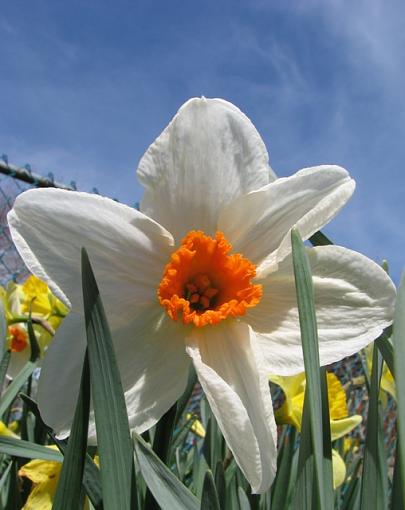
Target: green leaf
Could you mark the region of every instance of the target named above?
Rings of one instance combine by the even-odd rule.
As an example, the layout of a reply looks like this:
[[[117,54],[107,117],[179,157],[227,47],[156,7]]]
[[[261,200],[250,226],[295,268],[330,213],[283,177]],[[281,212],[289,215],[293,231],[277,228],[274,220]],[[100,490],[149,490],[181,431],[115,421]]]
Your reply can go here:
[[[33,326],[31,316],[28,319],[27,324],[27,328],[30,345],[31,351],[30,360],[31,362],[35,362],[40,356],[40,349],[38,343]]]
[[[391,507],[392,510],[402,510],[405,508],[405,504],[402,487],[403,474],[401,472],[401,465],[399,451],[400,447],[399,445],[400,441],[398,437],[397,439],[395,461],[392,492]]]
[[[310,418],[310,409],[307,403],[309,394],[305,391],[301,430],[300,443],[295,491],[293,498],[293,508],[302,509],[304,510],[313,508],[314,510],[322,508],[319,498],[319,494],[317,489],[314,471],[314,456],[312,444],[312,438]]]
[[[398,426],[399,448],[400,473],[402,477],[401,483],[403,494],[403,499],[405,502],[405,271],[402,275],[397,297],[395,312],[393,331],[394,363],[395,378],[397,399],[397,416]]]
[[[170,449],[175,421],[177,408],[175,403],[161,418],[158,422],[155,428],[155,433],[153,443],[153,449],[155,452],[164,463],[168,464],[169,459],[170,455]]]
[[[327,372],[325,367],[321,367],[320,370],[321,394],[322,404],[322,418],[323,440],[323,476],[325,487],[324,493],[325,499],[324,503],[326,508],[333,508],[334,501],[333,484],[332,448],[331,437],[329,403],[328,395]]]
[[[291,468],[294,450],[296,435],[295,429],[287,425],[285,435],[278,454],[277,465],[277,475],[272,487],[272,494],[271,505],[273,508],[281,510],[286,507],[286,496],[292,472]]]
[[[186,388],[183,394],[177,402],[177,407],[175,420],[175,424],[177,424],[186,408],[187,404],[191,397],[194,388],[197,381],[197,375],[193,364],[190,363],[187,383]]]
[[[360,469],[362,465],[362,457],[359,455],[353,460],[347,473],[347,478],[348,482],[345,488],[345,491],[343,496],[341,508],[345,510],[350,508],[350,501],[353,504],[357,497],[355,493],[359,491],[359,475]]]
[[[328,467],[327,453],[323,445],[323,426],[328,426],[322,422],[322,392],[321,387],[317,327],[315,311],[312,278],[305,247],[297,230],[292,228],[291,235],[293,263],[303,352],[304,363],[306,375],[306,384],[303,415],[303,429],[306,413],[310,432],[310,445],[301,440],[301,446],[304,450],[302,457],[303,461],[313,458],[313,469],[317,506],[321,508],[328,508],[331,492],[333,495],[333,483],[330,477],[330,471]],[[304,464],[301,462],[301,473],[307,475],[312,471],[310,460],[308,466],[311,470],[303,471]],[[311,482],[311,475],[306,483]],[[304,483],[299,486],[304,489]],[[312,508],[317,508],[313,504]]]
[[[226,496],[227,503],[226,510],[240,510],[239,500],[238,497],[238,492],[237,494],[238,489],[236,479],[236,477],[232,477],[230,483],[228,484],[227,497]]]
[[[7,339],[8,327],[6,317],[5,315],[4,304],[3,300],[0,296],[0,352],[2,352],[6,349]]]
[[[320,246],[333,245],[333,242],[324,234],[320,231],[316,231],[309,239],[309,240],[313,246]]]
[[[202,494],[201,501],[201,510],[221,510],[220,504],[212,473],[210,470],[207,470],[205,475]]]
[[[162,416],[156,425],[155,429],[155,433],[153,437],[153,450],[156,454],[165,464],[169,464],[171,446],[174,426],[177,412],[177,405],[173,404],[171,408]],[[151,492],[147,489],[145,496],[145,504],[146,508],[160,510]]]
[[[22,508],[21,501],[20,492],[17,485],[18,479],[17,472],[18,474],[18,467],[17,460],[12,460],[12,467],[10,473],[6,505],[5,504],[4,510],[16,510]]]
[[[6,483],[9,482],[8,478],[10,474],[11,470],[13,466],[13,462],[11,461],[10,461],[7,466],[4,470],[1,475],[0,482],[0,496],[3,492],[3,488],[4,488]]]
[[[63,457],[59,451],[40,445],[19,439],[16,439],[8,437],[0,436],[0,453],[6,454],[11,456],[35,459],[39,459],[63,462]]]
[[[2,416],[11,404],[17,395],[20,389],[31,375],[37,366],[37,363],[29,361],[21,370],[13,380],[7,388],[3,394],[0,405],[0,416]]]
[[[198,499],[184,486],[159,458],[145,441],[138,435],[138,434],[133,433],[136,458],[143,477],[149,489],[160,506],[164,510],[198,510],[200,506]]]
[[[215,416],[211,413],[210,417],[209,417],[204,440],[203,445],[202,451],[207,462],[211,470],[214,470],[216,466],[218,461],[222,459],[222,454],[224,445],[224,441],[221,433],[216,421]]]
[[[245,492],[242,487],[239,486],[238,489],[238,495],[239,505],[241,510],[251,510],[251,506],[250,505],[249,500]]]
[[[379,338],[375,342],[383,357],[387,365],[393,376],[395,375],[394,372],[395,368],[394,365],[394,357],[393,346],[390,340],[390,337],[392,333],[392,326],[386,328]]]
[[[215,483],[218,495],[219,502],[221,508],[225,508],[226,504],[226,484],[225,475],[223,463],[220,459],[217,463],[215,471]]]
[[[3,354],[0,364],[0,393],[1,393],[4,383],[8,368],[11,355],[11,351],[10,350],[6,350]]]
[[[373,350],[373,359],[370,390],[365,443],[360,501],[360,510],[381,509],[387,508],[384,492],[385,492],[382,478],[384,471],[382,464],[380,445],[381,435],[378,400],[382,367],[382,358],[375,344]]]
[[[153,440],[153,449],[160,459],[168,466],[171,452],[171,445],[177,410],[177,406],[175,403],[161,418],[158,422],[155,428],[155,432]],[[150,510],[154,509],[158,510],[157,504],[148,488],[145,497],[145,507]]]
[[[101,476],[103,491],[103,501],[105,509],[129,510],[131,506],[131,480],[133,465],[133,450],[124,395],[114,351],[110,332],[99,292],[86,250],[82,248],[82,273],[83,295],[90,370],[91,390],[93,401],[101,470]]]
[[[79,508],[81,497],[82,481],[87,450],[87,444],[88,426],[90,407],[90,378],[87,351],[86,353],[83,365],[79,395],[76,406],[74,418],[68,444],[64,455],[64,459],[60,476],[53,504],[52,510],[68,510]]]

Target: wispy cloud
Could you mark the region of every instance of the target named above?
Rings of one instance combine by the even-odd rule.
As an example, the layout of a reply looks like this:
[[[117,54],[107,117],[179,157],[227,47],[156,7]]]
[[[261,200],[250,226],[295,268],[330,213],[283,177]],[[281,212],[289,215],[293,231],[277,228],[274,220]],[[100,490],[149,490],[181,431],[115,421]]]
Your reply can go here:
[[[33,5],[15,1],[3,9],[0,30],[7,35],[0,46],[2,114],[0,122],[0,152],[8,153],[12,162],[18,164],[31,163],[34,169],[53,172],[60,181],[76,180],[79,188],[90,190],[94,185],[102,192],[130,204],[140,199],[142,190],[135,182],[135,167],[143,152],[164,127],[181,104],[190,96],[225,97],[236,104],[251,117],[268,146],[272,166],[281,175],[287,175],[302,167],[324,163],[337,163],[348,168],[358,183],[355,195],[347,209],[327,228],[338,242],[355,248],[378,260],[383,256],[394,258],[394,272],[398,276],[405,247],[404,237],[396,234],[404,214],[404,180],[402,167],[405,156],[405,109],[402,91],[405,87],[405,72],[402,63],[405,46],[405,33],[402,28],[405,7],[401,1],[361,0],[354,2],[331,0],[310,0],[279,3],[258,0],[250,3],[209,1],[199,6],[178,1],[151,6],[124,0],[102,7],[94,0],[79,9],[77,3],[53,4],[40,0]]]

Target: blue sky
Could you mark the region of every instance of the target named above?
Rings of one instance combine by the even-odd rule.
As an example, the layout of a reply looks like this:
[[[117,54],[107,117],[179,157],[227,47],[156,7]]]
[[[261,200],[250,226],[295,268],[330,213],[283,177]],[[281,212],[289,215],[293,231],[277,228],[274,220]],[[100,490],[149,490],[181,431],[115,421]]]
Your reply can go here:
[[[44,173],[53,172],[56,178],[67,183],[74,179],[79,189],[90,190],[95,186],[102,193],[132,205],[141,198],[142,190],[136,181],[135,168],[144,151],[165,126],[183,102],[192,96],[223,97],[238,105],[253,121],[268,147],[271,165],[279,176],[289,175],[303,167],[326,163],[337,163],[348,169],[357,182],[356,194],[339,216],[324,231],[338,243],[362,252],[376,260],[388,258],[396,281],[405,263],[404,203],[405,119],[405,34],[403,27],[405,4],[400,0],[359,0],[355,2],[330,0],[272,1],[268,0],[238,1],[105,1],[15,0],[2,5],[0,16],[0,60],[2,68],[0,75],[0,153],[7,153],[11,162],[18,165],[30,163],[33,169]]]

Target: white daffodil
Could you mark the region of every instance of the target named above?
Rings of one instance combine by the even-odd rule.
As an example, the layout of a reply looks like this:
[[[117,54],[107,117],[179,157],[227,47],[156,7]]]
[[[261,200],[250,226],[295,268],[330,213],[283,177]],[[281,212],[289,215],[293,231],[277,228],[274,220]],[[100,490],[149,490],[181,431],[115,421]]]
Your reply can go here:
[[[288,178],[276,179],[269,166],[266,147],[251,122],[234,105],[222,100],[201,98],[188,101],[142,158],[137,174],[146,191],[139,211],[96,195],[52,189],[29,190],[18,197],[8,219],[14,242],[30,270],[47,283],[55,294],[72,309],[45,356],[39,388],[39,403],[44,420],[63,436],[69,429],[78,392],[83,358],[86,344],[80,272],[80,247],[88,249],[111,328],[126,398],[130,426],[141,432],[151,427],[184,391],[189,363],[193,362],[197,375],[231,451],[255,492],[263,492],[270,486],[276,471],[276,432],[267,374],[290,375],[304,370],[291,255],[290,230],[295,224],[305,240],[337,214],[354,191],[354,183],[345,170],[336,166],[309,167]],[[337,246],[308,249],[313,274],[318,323],[321,364],[329,364],[355,352],[377,337],[392,320],[395,291],[391,280],[379,266],[362,255]]]

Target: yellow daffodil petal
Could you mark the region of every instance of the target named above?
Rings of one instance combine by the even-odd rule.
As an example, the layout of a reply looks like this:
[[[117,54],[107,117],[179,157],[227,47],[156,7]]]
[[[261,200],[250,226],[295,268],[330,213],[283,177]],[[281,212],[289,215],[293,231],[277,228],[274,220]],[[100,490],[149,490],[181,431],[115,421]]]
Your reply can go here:
[[[45,483],[59,476],[62,464],[56,461],[49,461],[38,459],[34,459],[29,462],[22,467],[19,471],[19,475],[29,478],[34,484],[40,484]]]
[[[54,461],[48,461],[39,459],[35,459],[22,466],[18,473],[20,477],[25,477],[32,481],[34,486],[22,510],[51,510],[56,489],[62,467],[62,463]],[[53,445],[48,447],[57,450],[57,446]]]
[[[302,414],[304,401],[305,387],[305,373],[301,373],[293,376],[269,376],[270,380],[281,387],[285,395],[286,400],[281,407],[275,414],[276,419],[278,424],[290,424],[297,428],[299,432],[301,428]],[[336,428],[340,434],[341,429],[345,431],[342,435],[346,434],[348,430],[352,430],[358,423],[357,419],[345,421],[345,419],[348,415],[345,392],[339,380],[334,373],[327,372],[328,393],[331,421],[331,428],[335,426],[334,423],[337,422]]]
[[[334,489],[338,488],[338,487],[344,483],[346,476],[346,467],[345,463],[343,459],[336,450],[332,449],[332,459],[333,477],[333,481]]]
[[[381,389],[388,393],[396,400],[396,391],[395,382],[391,372],[384,361],[381,379]],[[364,350],[366,357],[367,366],[370,373],[371,373],[372,360],[373,344],[369,344]],[[383,403],[385,407],[386,404],[386,400],[383,396],[381,391],[379,398]]]
[[[32,314],[46,317],[51,314],[51,306],[49,298],[49,290],[47,284],[35,276],[32,275],[26,280],[22,286],[22,290],[25,298],[22,304],[22,310],[24,314],[28,314],[31,306]]]
[[[7,320],[11,320],[16,316],[22,315],[22,303],[24,299],[24,295],[22,290],[22,286],[14,282],[10,282],[7,287],[6,296],[6,316]]]
[[[270,381],[281,387],[285,395],[285,401],[281,407],[275,414],[276,419],[278,424],[290,424],[300,430],[301,426],[303,403],[305,387],[305,373],[301,373],[293,376],[284,376],[272,375],[269,377]]]
[[[386,392],[390,394],[394,399],[396,402],[396,389],[395,382],[390,370],[389,369],[385,363],[384,363],[382,376],[381,379],[381,388]]]
[[[343,442],[343,450],[345,454],[349,452],[349,451],[353,451],[354,452],[358,450],[359,446],[359,439],[355,439],[350,437],[344,437]]]
[[[330,420],[331,428],[331,436],[332,442],[346,435],[350,432],[362,422],[362,416],[358,415],[354,415],[338,420]]]
[[[334,373],[328,372],[327,377],[328,392],[330,415],[331,420],[337,420],[348,417],[348,414],[346,400],[346,394],[339,380]]]
[[[22,510],[52,510],[53,501],[56,491],[58,481],[58,477],[52,479],[48,479],[48,481],[41,483],[35,486],[31,492]]]
[[[0,422],[0,436],[2,436],[16,438],[18,437],[14,432],[1,421]]]
[[[194,420],[192,425],[190,429],[193,433],[202,438],[204,438],[206,432],[204,427],[200,421],[194,417],[191,413],[187,413],[186,415],[186,419],[189,420],[193,419]]]

